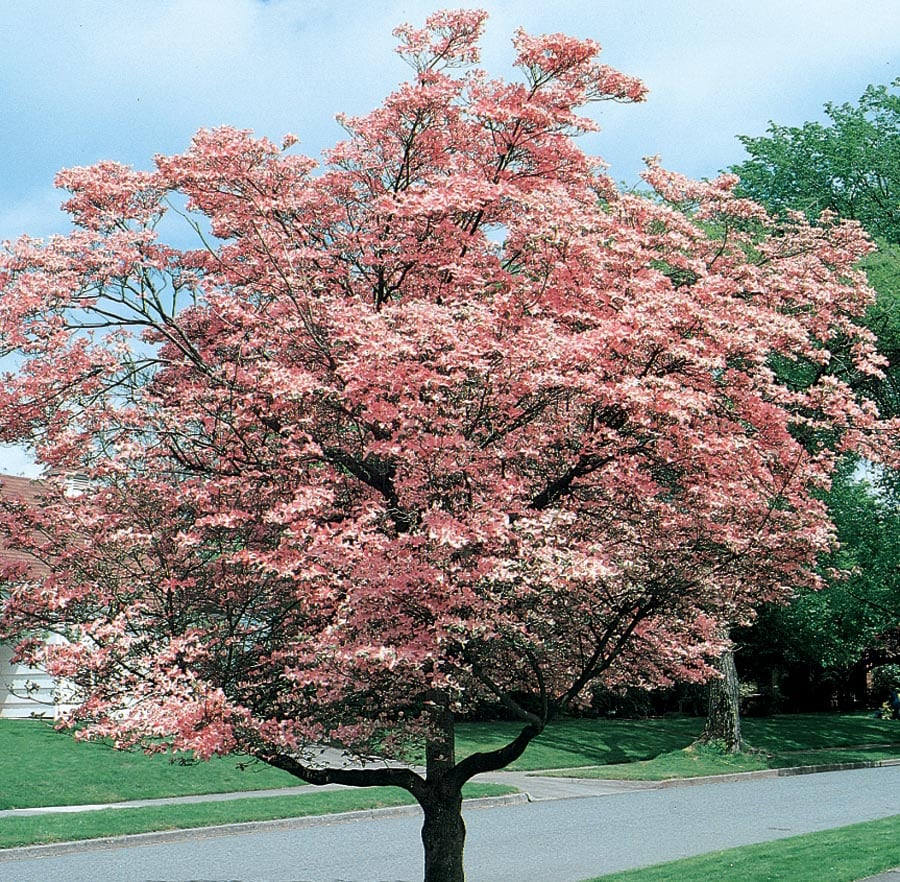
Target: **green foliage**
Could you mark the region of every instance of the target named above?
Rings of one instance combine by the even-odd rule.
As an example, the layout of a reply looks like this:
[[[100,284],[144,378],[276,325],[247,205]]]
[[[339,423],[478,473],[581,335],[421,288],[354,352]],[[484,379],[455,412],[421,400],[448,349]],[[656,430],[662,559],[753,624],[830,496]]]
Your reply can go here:
[[[873,236],[900,244],[900,95],[895,90],[900,84],[900,79],[889,86],[869,86],[856,104],[825,104],[828,123],[808,122],[797,128],[770,123],[766,135],[760,137],[740,136],[750,158],[731,169],[741,177],[741,192],[780,214],[798,209],[814,220],[826,209],[842,218],[858,220]]]
[[[799,591],[789,606],[763,608],[754,627],[740,631],[742,671],[746,674],[779,668],[799,667],[818,672],[818,678],[847,686],[849,673],[900,619],[900,504],[890,487],[891,473],[872,472],[868,480],[863,480],[849,461],[836,477],[826,500],[838,533],[839,547],[821,562],[827,586],[821,591]]]
[[[898,701],[897,694],[900,689],[900,665],[892,664],[883,665],[873,669],[872,674],[873,685],[877,694],[889,696],[881,705],[878,713],[880,718],[886,720],[895,720],[900,719],[900,705]]]
[[[870,309],[865,322],[878,336],[880,352],[892,360],[900,351],[900,245],[881,240],[878,244],[878,250],[864,258],[863,265],[869,282],[878,294],[877,301]]]
[[[892,689],[900,689],[900,664],[888,664],[873,668],[871,672],[873,683],[873,687],[880,692],[886,693]]]
[[[809,122],[796,128],[771,123],[766,135],[758,137],[739,136],[750,158],[730,169],[741,177],[739,192],[761,203],[779,215],[798,210],[814,221],[827,209],[842,219],[858,220],[878,244],[878,250],[864,261],[863,267],[878,296],[863,322],[877,335],[879,352],[890,362],[883,381],[854,372],[848,358],[835,358],[829,369],[861,393],[876,401],[883,415],[900,415],[900,218],[900,94],[900,78],[888,86],[870,85],[856,104],[825,105],[827,123]],[[798,367],[798,385],[816,379]]]
[[[832,579],[828,591],[802,595],[788,613],[788,624],[802,634],[805,630],[806,654],[814,653],[825,667],[845,669],[854,663],[864,649],[871,645],[880,632],[895,622],[900,608],[900,512],[867,482],[856,481],[846,473],[838,476],[828,496],[829,507],[838,532],[840,547],[825,563],[826,568],[838,568],[849,574],[845,577]]]
[[[869,255],[862,263],[869,282],[876,292],[876,299],[867,312],[864,323],[877,336],[879,352],[888,362],[883,379],[867,378],[857,384],[861,391],[876,402],[882,414],[895,416],[900,415],[900,245],[879,241],[877,251]],[[900,191],[896,197],[900,205]]]
[[[841,547],[821,562],[827,588],[819,592],[800,591],[788,608],[764,608],[755,628],[737,635],[744,645],[743,670],[799,665],[818,670],[819,680],[847,684],[847,674],[900,618],[900,472],[870,466],[866,482],[861,480],[856,460],[846,460],[826,499]],[[883,168],[873,145],[871,154],[853,153],[860,145],[853,142],[839,150],[835,142],[859,136],[861,124],[848,124],[854,113],[846,107],[828,110],[835,124],[827,131],[812,122],[799,131],[773,126],[770,139],[743,139],[754,159],[734,169],[743,176],[743,191],[777,210],[802,209],[813,215],[824,206],[842,213],[846,208],[823,192],[813,208],[804,203],[814,185],[821,186],[819,159],[810,145],[821,145],[827,135],[835,155],[855,155],[859,163],[870,162],[877,171]],[[772,357],[773,369],[794,388],[805,389],[827,371],[875,403],[882,415],[900,416],[900,246],[896,245],[900,224],[887,239],[879,240],[879,250],[867,257],[862,265],[877,295],[863,322],[876,335],[879,353],[888,361],[882,378],[856,371],[849,351],[834,345],[834,356],[827,366]],[[892,111],[877,114],[877,138],[885,150],[895,151],[900,140],[900,116],[897,112],[899,98],[873,87],[865,95],[855,116],[872,114],[880,101]],[[826,434],[818,433],[803,440],[818,447],[833,445]],[[853,213],[874,232],[887,233],[868,216]],[[890,183],[893,203],[900,209],[900,186]]]

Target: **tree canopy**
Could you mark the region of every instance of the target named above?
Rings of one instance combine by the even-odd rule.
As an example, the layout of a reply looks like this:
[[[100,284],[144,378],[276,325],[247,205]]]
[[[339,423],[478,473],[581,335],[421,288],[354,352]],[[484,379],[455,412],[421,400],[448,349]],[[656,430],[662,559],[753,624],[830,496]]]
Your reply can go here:
[[[851,703],[859,686],[852,678],[861,661],[877,660],[879,643],[896,627],[900,598],[900,508],[897,497],[880,481],[873,486],[856,478],[847,467],[837,476],[826,498],[836,527],[840,545],[823,558],[822,565],[828,586],[822,591],[800,591],[788,606],[772,607],[762,612],[757,626],[738,635],[747,669],[761,676],[763,667],[795,672],[787,689],[803,709],[814,707],[821,698],[817,687],[831,688],[842,702]],[[799,692],[806,689],[805,699]]]
[[[809,122],[795,128],[771,122],[765,136],[738,136],[750,158],[732,168],[741,178],[740,191],[776,212],[802,211],[813,221],[824,211],[830,211],[842,218],[858,220],[873,236],[894,244],[900,243],[900,95],[896,90],[900,84],[898,80],[889,85],[869,85],[857,103],[825,104],[827,123]]]
[[[415,76],[368,116],[342,119],[348,137],[317,163],[266,140],[227,127],[198,133],[184,154],[157,157],[150,172],[106,162],[60,173],[73,230],[44,242],[22,237],[0,257],[0,346],[20,364],[0,386],[0,441],[27,441],[55,474],[83,474],[87,489],[75,496],[51,481],[39,508],[8,505],[3,523],[12,540],[48,563],[46,578],[9,568],[3,632],[21,639],[20,654],[74,684],[81,702],[73,717],[87,735],[209,754],[241,750],[314,783],[394,784],[410,791],[425,808],[426,880],[462,880],[460,787],[470,776],[511,762],[560,709],[577,703],[590,683],[649,685],[707,677],[725,624],[798,585],[817,583],[816,560],[833,531],[820,497],[841,450],[878,455],[886,425],[841,377],[825,373],[799,388],[772,371],[772,357],[827,363],[833,341],[849,342],[855,371],[878,376],[874,337],[857,323],[873,296],[855,262],[871,248],[858,224],[770,217],[760,205],[734,194],[735,175],[697,184],[651,163],[645,176],[658,198],[621,193],[573,137],[596,126],[579,109],[594,100],[641,101],[642,83],[598,63],[595,42],[516,33],[518,80],[491,79],[475,66],[484,13],[460,10],[396,31]],[[521,735],[496,751],[455,759],[452,718],[490,699],[522,721]],[[426,767],[331,767],[320,760],[323,743],[361,754],[399,755],[415,738],[425,742]],[[829,444],[801,444],[802,436],[828,436]],[[180,219],[196,241],[185,248]],[[69,642],[46,644],[48,630]]]
[[[858,374],[844,345],[836,344],[829,364],[777,364],[791,381],[802,386],[823,371],[834,373],[875,404],[884,416],[900,414],[900,170],[900,98],[897,80],[889,86],[869,86],[856,104],[825,105],[827,123],[808,122],[797,128],[772,123],[765,137],[740,137],[750,158],[731,169],[742,178],[737,190],[782,215],[801,211],[814,223],[823,211],[858,221],[877,240],[878,250],[864,257],[860,264],[878,295],[861,320],[876,336],[878,351],[887,364],[880,376]],[[759,635],[742,635],[750,653],[781,664],[804,664],[845,685],[850,671],[864,658],[880,634],[895,625],[900,607],[900,595],[893,573],[897,564],[896,544],[891,537],[896,518],[896,477],[887,472],[873,473],[871,485],[859,482],[854,461],[845,463],[827,498],[842,548],[822,559],[829,590],[819,593],[801,591],[789,607],[768,609],[763,616]],[[896,436],[884,443],[897,447]]]

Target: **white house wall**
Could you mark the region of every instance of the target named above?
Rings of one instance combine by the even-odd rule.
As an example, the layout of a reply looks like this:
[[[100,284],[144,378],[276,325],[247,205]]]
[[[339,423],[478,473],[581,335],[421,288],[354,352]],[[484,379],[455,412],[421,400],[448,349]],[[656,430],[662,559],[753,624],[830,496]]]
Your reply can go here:
[[[55,687],[54,681],[46,672],[29,668],[11,661],[12,649],[9,645],[0,644],[0,718],[20,719],[38,716],[52,718],[57,715],[57,707],[54,701]]]

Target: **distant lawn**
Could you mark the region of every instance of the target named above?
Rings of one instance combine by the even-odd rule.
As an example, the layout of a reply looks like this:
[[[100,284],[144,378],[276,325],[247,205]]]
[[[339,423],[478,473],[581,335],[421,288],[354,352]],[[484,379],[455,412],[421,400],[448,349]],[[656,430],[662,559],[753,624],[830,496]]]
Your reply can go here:
[[[703,721],[696,718],[674,716],[657,719],[634,720],[614,719],[566,719],[551,723],[543,733],[531,743],[522,757],[510,765],[508,769],[524,771],[631,762],[648,758],[689,745],[703,729]],[[521,724],[496,722],[462,723],[457,728],[457,753],[461,757],[476,751],[497,748],[513,739],[521,730]]]
[[[852,882],[900,865],[900,815],[870,822],[697,856],[641,869],[607,875],[585,882],[708,882],[712,880],[726,880],[730,882]]]
[[[830,747],[900,742],[900,721],[877,719],[869,712],[848,714],[806,714],[780,715],[769,717],[747,717],[742,720],[743,737],[755,748],[771,752],[818,749]]]
[[[662,752],[649,759],[621,764],[610,764],[556,772],[559,777],[595,778],[625,780],[661,780],[804,766],[880,761],[900,758],[900,722],[875,719],[870,714],[818,715],[786,715],[769,718],[748,718],[742,722],[748,750],[737,756],[724,754],[713,747],[693,746],[690,739],[686,745]]]
[[[734,757],[703,746],[690,746],[677,751],[667,752],[648,760],[625,764],[585,767],[550,772],[553,777],[589,778],[621,780],[663,780],[728,774],[794,767],[883,761],[900,758],[900,745],[893,747],[817,750],[785,754],[780,753],[770,754],[750,750]]]
[[[63,842],[246,822],[310,816],[413,804],[414,800],[408,793],[398,788],[387,787],[354,790],[322,791],[293,796],[250,798],[216,802],[47,814],[23,817],[8,817],[0,820],[0,849],[29,845]],[[515,792],[513,788],[488,784],[471,784],[464,788],[465,798],[493,796]]]
[[[288,787],[303,784],[297,778],[257,762],[242,771],[236,758],[214,759],[207,763],[183,763],[166,756],[148,757],[142,753],[117,751],[104,744],[77,742],[71,734],[56,731],[46,722],[35,720],[0,720],[0,810],[48,805],[70,805],[115,802],[139,799]]]
[[[680,777],[769,768],[763,756],[722,757],[713,751],[705,751],[700,755],[676,756],[699,736],[705,723],[702,719],[687,717],[666,717],[646,720],[565,720],[550,725],[509,768],[523,771],[591,766],[616,766],[614,777],[639,777],[639,767],[629,768],[634,763],[666,755],[667,772],[652,777]],[[876,719],[869,714],[811,714],[807,715],[782,715],[769,718],[746,718],[743,722],[744,738],[754,750],[781,757],[780,765],[803,765],[821,762],[849,762],[861,755],[868,759],[900,757],[900,722]],[[510,722],[460,724],[456,746],[460,755],[500,746],[517,733],[520,728]],[[880,745],[882,752],[835,752],[793,757],[788,752],[854,747],[860,745]],[[598,777],[609,777],[607,769],[591,773]]]

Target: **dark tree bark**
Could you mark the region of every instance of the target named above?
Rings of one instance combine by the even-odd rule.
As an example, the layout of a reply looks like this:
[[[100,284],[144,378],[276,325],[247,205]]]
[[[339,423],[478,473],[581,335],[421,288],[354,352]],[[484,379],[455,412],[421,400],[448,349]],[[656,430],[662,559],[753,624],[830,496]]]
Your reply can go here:
[[[436,692],[431,697],[432,735],[426,743],[426,775],[421,795],[417,797],[425,815],[421,834],[424,848],[424,882],[465,882],[463,859],[466,830],[462,815],[462,787],[464,780],[457,773],[455,758],[455,725],[453,715],[443,694]]]
[[[466,831],[462,815],[462,789],[452,774],[431,778],[426,782],[425,795],[420,801],[424,814],[424,820],[421,833],[424,850],[424,882],[465,882],[463,859]]]
[[[707,724],[698,742],[722,744],[728,753],[740,753],[743,745],[741,730],[740,697],[740,685],[735,664],[733,649],[729,647],[722,654],[716,664],[721,677],[709,681]]]

